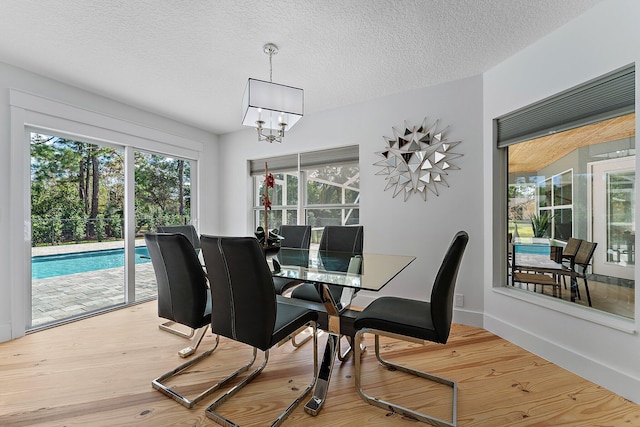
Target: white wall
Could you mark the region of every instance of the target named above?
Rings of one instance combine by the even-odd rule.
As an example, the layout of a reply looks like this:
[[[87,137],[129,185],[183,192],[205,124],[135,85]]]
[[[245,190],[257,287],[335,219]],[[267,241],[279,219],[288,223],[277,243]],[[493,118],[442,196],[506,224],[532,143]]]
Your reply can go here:
[[[22,250],[21,246],[25,239],[22,233],[27,229],[20,219],[22,207],[17,203],[11,203],[15,188],[23,188],[23,183],[16,179],[15,166],[10,162],[14,154],[12,150],[12,136],[20,138],[24,127],[16,127],[14,122],[13,136],[10,102],[10,88],[59,102],[85,115],[103,117],[105,123],[119,122],[123,128],[113,130],[122,135],[133,136],[130,130],[136,128],[138,138],[150,147],[154,145],[153,136],[162,134],[169,137],[167,141],[171,145],[173,136],[179,142],[190,141],[196,147],[216,145],[217,137],[211,134],[97,95],[5,64],[0,63],[0,151],[0,214],[0,235],[5,236],[4,244],[0,246],[0,334],[0,342],[20,336],[24,329],[25,284],[22,280],[24,275],[17,269],[22,269],[21,262],[12,262]],[[210,163],[217,162],[216,149],[212,149],[204,156]],[[208,216],[208,226],[217,227],[215,213]],[[217,198],[217,189],[210,185],[207,190],[207,194]],[[28,178],[28,165],[20,165],[26,172]],[[28,195],[24,194],[24,198],[28,206]],[[61,132],[69,129],[55,128]],[[56,110],[53,115],[63,114]],[[211,209],[206,202],[203,207]],[[19,194],[13,201],[21,198]],[[12,214],[17,220],[11,220]],[[69,117],[71,123],[75,118]],[[21,280],[14,279],[21,276]]]
[[[485,328],[541,356],[636,402],[640,402],[640,338],[637,333],[638,321],[626,321],[577,309],[572,304],[546,303],[532,304],[529,298],[521,299],[518,292],[495,288],[504,276],[494,256],[500,248],[504,225],[493,219],[502,215],[502,207],[499,202],[501,187],[500,166],[492,130],[492,120],[499,116],[629,64],[640,61],[640,2],[629,0],[603,1],[589,11],[538,42],[485,73],[484,78],[484,170],[492,172],[486,174],[485,185],[483,256],[487,267],[484,273],[485,293]],[[640,318],[637,297],[635,319]],[[636,94],[636,110],[640,98]]]
[[[254,129],[221,136],[221,175],[225,178],[220,207],[220,228],[224,235],[252,235],[250,188],[247,160],[290,153],[357,144],[360,148],[361,223],[365,226],[365,251],[415,255],[418,259],[377,294],[360,292],[354,304],[363,306],[379,295],[389,294],[427,300],[436,271],[455,232],[465,230],[470,234],[470,241],[462,265],[456,292],[464,294],[465,307],[456,310],[455,320],[480,326],[482,322],[483,296],[480,281],[483,274],[482,251],[482,143],[481,113],[482,101],[482,77],[471,78],[391,96],[334,110],[307,115],[286,135],[282,144],[259,143]],[[392,127],[403,128],[405,119],[418,126],[426,116],[431,120],[440,119],[440,126],[450,125],[446,135],[450,141],[463,141],[454,150],[464,155],[452,162],[461,169],[452,171],[447,178],[450,187],[442,189],[438,197],[429,194],[426,202],[416,194],[405,203],[401,194],[393,199],[391,190],[384,191],[386,182],[383,176],[375,175],[381,168],[372,165],[380,159],[375,153],[385,148],[384,136],[393,137]]]

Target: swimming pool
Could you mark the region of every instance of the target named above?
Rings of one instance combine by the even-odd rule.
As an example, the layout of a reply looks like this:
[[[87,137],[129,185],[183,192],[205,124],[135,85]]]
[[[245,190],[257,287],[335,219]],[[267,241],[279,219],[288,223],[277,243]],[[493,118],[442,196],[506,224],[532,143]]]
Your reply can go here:
[[[546,255],[550,255],[550,245],[538,244],[519,244],[515,243],[515,252],[519,254],[531,254]]]
[[[41,279],[71,274],[112,268],[123,267],[124,263],[124,249],[111,249],[65,254],[38,256],[32,257],[32,279]],[[135,247],[135,263],[138,264],[150,262],[148,251],[146,246]]]

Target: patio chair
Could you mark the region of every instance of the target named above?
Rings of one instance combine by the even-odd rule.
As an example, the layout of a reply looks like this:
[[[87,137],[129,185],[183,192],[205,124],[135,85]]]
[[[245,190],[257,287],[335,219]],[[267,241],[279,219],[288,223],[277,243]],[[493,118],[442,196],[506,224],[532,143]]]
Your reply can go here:
[[[592,304],[587,277],[587,270],[592,260],[597,244],[596,242],[582,241],[574,257],[573,268],[569,267],[570,268],[565,267],[565,275],[572,275],[577,278],[582,278],[584,282],[585,288],[587,295],[588,304],[591,308]],[[579,289],[576,282],[576,292],[579,297]]]

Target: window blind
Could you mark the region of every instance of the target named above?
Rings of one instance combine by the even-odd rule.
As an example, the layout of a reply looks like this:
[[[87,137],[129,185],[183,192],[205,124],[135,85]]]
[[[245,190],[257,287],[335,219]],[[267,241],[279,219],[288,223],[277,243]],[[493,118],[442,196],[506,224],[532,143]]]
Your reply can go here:
[[[343,147],[300,153],[300,169],[308,169],[324,165],[357,164],[359,161],[359,147],[356,145]],[[288,155],[250,160],[250,175],[257,175],[265,173],[265,162],[267,162],[270,171],[276,171],[281,172],[298,170],[298,154]]]
[[[318,166],[327,165],[354,164],[359,162],[359,148],[356,144],[352,146],[349,146],[324,150],[301,153],[300,156],[300,169],[310,169]]]
[[[497,143],[498,148],[503,148],[513,144],[564,131],[630,113],[635,112],[635,66],[633,65],[618,70],[503,116],[496,119]]]
[[[270,171],[275,172],[298,171],[298,154],[289,155],[250,160],[250,175],[257,175],[264,174],[265,170],[265,162],[267,162]]]

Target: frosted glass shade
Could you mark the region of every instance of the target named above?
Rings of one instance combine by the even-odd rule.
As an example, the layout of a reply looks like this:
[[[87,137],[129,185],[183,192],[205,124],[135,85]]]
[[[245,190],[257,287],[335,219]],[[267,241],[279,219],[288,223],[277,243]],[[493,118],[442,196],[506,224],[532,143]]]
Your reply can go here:
[[[260,120],[264,120],[263,128],[270,129],[280,129],[280,123],[286,122],[288,131],[303,115],[303,89],[283,85],[249,78],[243,98],[242,107],[242,125],[256,127],[256,121]]]

